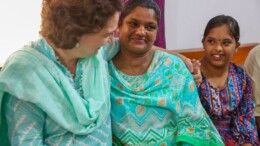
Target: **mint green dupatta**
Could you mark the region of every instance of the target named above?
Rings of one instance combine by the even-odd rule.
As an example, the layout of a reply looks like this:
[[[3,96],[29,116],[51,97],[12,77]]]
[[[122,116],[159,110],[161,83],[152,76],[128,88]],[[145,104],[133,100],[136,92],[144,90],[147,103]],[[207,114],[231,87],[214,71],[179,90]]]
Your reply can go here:
[[[150,145],[154,146],[169,145],[179,146],[185,144],[189,144],[197,146],[222,146],[224,145],[218,132],[210,119],[201,105],[196,86],[192,76],[184,64],[179,58],[160,51],[156,51],[148,69],[145,74],[137,76],[131,76],[124,73],[119,70],[114,66],[112,60],[109,64],[109,69],[111,77],[111,103],[112,105],[111,112],[113,139],[114,145]]]
[[[67,76],[65,76],[55,63],[33,48],[28,46],[16,52],[11,56],[9,58],[0,72],[0,106],[1,120],[0,131],[1,135],[0,140],[2,141],[5,136],[6,138],[6,125],[2,105],[3,98],[5,93],[8,93],[22,100],[36,104],[40,108],[50,117],[61,126],[65,129],[76,134],[88,134],[100,126],[109,115],[110,111],[110,101],[109,96],[110,90],[109,77],[107,71],[107,65],[102,55],[104,49],[100,49],[97,55],[89,58],[80,59],[83,61],[82,68],[82,87],[84,94],[82,98],[74,88]],[[40,47],[48,47],[48,44],[44,44]]]

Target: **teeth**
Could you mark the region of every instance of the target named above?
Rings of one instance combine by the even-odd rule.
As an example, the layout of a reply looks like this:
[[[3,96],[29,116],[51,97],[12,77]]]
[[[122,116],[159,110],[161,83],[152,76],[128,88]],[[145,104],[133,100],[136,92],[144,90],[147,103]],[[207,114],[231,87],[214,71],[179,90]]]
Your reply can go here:
[[[214,57],[219,58],[220,58],[220,55],[213,55]]]

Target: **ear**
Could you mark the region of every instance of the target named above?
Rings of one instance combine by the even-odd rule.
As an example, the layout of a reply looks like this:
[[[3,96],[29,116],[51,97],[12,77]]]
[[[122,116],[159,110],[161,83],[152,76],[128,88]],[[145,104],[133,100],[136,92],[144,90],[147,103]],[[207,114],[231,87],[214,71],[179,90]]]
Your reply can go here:
[[[205,50],[205,46],[204,43],[205,40],[203,38],[201,41],[203,49]]]
[[[117,38],[118,36],[119,38],[120,30],[119,25],[115,32]]]
[[[235,52],[237,52],[240,45],[239,41],[238,43],[237,41],[236,46]]]
[[[202,42],[202,46],[205,51],[205,46],[203,40]]]

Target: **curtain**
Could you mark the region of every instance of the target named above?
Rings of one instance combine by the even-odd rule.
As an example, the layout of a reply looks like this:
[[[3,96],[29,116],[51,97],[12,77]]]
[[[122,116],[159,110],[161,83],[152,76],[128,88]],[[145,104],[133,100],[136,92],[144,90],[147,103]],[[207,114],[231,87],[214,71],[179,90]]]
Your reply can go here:
[[[165,0],[155,0],[159,7],[161,11],[161,18],[159,24],[159,30],[157,36],[157,38],[155,42],[155,45],[163,48],[166,48],[165,32],[165,25],[164,14],[165,4]]]

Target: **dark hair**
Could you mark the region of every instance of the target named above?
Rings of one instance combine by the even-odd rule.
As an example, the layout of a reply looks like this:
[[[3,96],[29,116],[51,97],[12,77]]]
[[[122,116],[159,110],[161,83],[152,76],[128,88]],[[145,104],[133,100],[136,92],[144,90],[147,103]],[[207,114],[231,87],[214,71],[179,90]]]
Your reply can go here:
[[[66,49],[70,49],[74,47],[79,40],[81,36],[85,34],[92,33],[97,33],[105,26],[107,22],[117,11],[121,11],[123,6],[122,0],[43,0],[42,4],[42,8],[41,17],[42,17],[41,28],[40,34],[46,39],[50,40],[56,47]]]
[[[121,14],[120,17],[119,21],[119,25],[121,25],[125,17],[129,15],[133,9],[134,10],[137,7],[142,7],[150,9],[153,9],[156,15],[157,22],[159,23],[161,15],[159,6],[158,6],[154,0],[128,0],[125,4]]]
[[[202,42],[204,42],[206,37],[210,31],[211,30],[216,27],[223,26],[221,25],[225,25],[229,28],[230,34],[236,41],[236,43],[239,43],[240,33],[240,29],[238,23],[233,17],[229,16],[221,15],[217,15],[219,16],[216,16],[209,20],[209,21],[205,29],[203,37]]]

